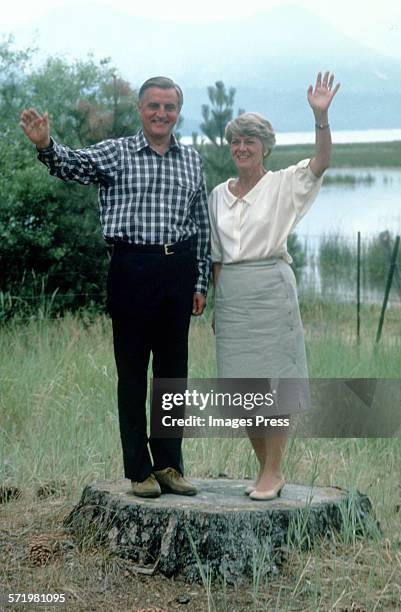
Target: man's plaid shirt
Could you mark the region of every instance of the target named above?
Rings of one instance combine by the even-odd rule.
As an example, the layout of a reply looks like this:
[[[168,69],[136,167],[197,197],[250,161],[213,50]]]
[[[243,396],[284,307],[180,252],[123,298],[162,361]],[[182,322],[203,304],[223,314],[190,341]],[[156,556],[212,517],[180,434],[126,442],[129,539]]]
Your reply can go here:
[[[199,274],[194,291],[206,294],[210,272],[209,227],[206,190],[203,175],[201,158],[193,148],[182,146],[172,134],[170,149],[162,156],[155,152],[149,145],[141,129],[135,136],[103,141],[87,148],[74,150],[52,141],[49,147],[40,151],[37,158],[49,168],[50,174],[67,181],[73,180],[83,184],[99,184],[99,198],[100,218],[103,234],[107,241],[123,241],[136,244],[162,244],[173,243],[195,237]]]

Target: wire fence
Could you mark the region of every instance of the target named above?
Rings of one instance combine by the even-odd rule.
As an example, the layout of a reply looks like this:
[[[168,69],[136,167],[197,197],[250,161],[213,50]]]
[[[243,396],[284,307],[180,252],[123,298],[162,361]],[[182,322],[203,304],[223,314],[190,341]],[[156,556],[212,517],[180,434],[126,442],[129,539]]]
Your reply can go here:
[[[289,242],[289,249],[294,260],[293,264],[298,283],[298,289],[301,300],[316,300],[339,303],[383,304],[391,265],[391,259],[396,238],[385,230],[374,236],[364,237],[360,235],[358,244],[358,237],[340,234],[314,235],[295,235]],[[93,270],[88,280],[81,272],[74,277],[74,270],[35,271],[35,265],[43,270],[40,259],[36,257],[31,269],[27,269],[21,277],[21,282],[8,290],[0,291],[0,322],[13,318],[24,320],[60,315],[67,311],[85,310],[95,312],[106,311],[106,277],[104,273],[111,253],[105,248],[105,266],[99,267],[100,273],[96,283],[93,283]],[[401,261],[398,251],[395,255],[391,282],[388,288],[387,305],[401,305]]]
[[[392,252],[396,239],[385,229],[376,235],[363,238],[360,232],[354,236],[335,234],[329,234],[321,236],[298,236],[299,247],[303,256],[303,264],[298,271],[298,285],[300,294],[310,298],[314,296],[324,300],[330,300],[338,302],[354,302],[358,297],[363,303],[376,304],[382,303],[390,267]],[[393,277],[389,292],[389,300],[391,304],[401,303],[401,276],[399,270],[401,266],[400,254],[397,252],[395,257]]]

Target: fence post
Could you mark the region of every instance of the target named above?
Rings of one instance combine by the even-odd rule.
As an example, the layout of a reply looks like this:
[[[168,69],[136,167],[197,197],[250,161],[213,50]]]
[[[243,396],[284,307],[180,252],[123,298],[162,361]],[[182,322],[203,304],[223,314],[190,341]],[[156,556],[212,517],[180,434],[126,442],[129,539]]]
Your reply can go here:
[[[380,339],[383,325],[385,312],[387,304],[393,278],[394,272],[396,265],[396,260],[399,248],[400,236],[396,236],[395,242],[391,257],[390,267],[388,273],[387,280],[382,308],[376,338],[376,343],[378,343]]]
[[[360,278],[361,256],[361,234],[358,230],[357,237],[357,342],[361,341],[360,340]]]
[[[389,231],[385,230],[379,234],[379,238],[382,246],[387,264],[391,266],[391,260],[392,256],[391,239]],[[398,294],[401,300],[401,274],[397,264],[395,264],[394,273],[394,279],[395,287],[397,288]]]

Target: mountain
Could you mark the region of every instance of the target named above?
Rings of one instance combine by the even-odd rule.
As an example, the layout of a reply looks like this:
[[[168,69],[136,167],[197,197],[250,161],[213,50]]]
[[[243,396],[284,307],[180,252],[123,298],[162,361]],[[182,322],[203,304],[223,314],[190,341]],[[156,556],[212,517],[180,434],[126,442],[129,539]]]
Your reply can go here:
[[[401,63],[389,57],[380,55],[354,41],[322,19],[305,9],[295,6],[278,6],[257,15],[239,20],[200,22],[165,21],[131,16],[105,6],[84,3],[55,9],[39,22],[15,30],[17,44],[30,42],[35,28],[39,33],[37,44],[47,54],[66,53],[73,57],[83,57],[90,51],[98,58],[110,56],[124,78],[136,86],[151,75],[162,74],[170,75],[183,86],[185,99],[183,132],[189,134],[199,125],[201,104],[207,103],[206,87],[219,80],[237,88],[236,103],[239,107],[260,112],[268,116],[276,129],[282,131],[301,131],[313,129],[313,119],[306,100],[306,88],[313,81],[318,70],[332,69],[342,84],[330,118],[335,129],[395,128],[400,126],[401,90]]]

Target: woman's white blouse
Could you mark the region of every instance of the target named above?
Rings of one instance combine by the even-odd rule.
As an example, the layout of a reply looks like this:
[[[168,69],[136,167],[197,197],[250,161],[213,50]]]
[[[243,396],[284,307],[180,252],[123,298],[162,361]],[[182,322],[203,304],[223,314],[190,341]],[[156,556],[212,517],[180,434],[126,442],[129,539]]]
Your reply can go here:
[[[317,195],[322,183],[322,177],[316,178],[309,166],[309,159],[304,159],[297,164],[275,172],[267,172],[251,190],[242,198],[237,198],[228,189],[229,180],[215,187],[209,197],[209,210],[211,229],[211,253],[213,262],[232,263],[246,260],[265,259],[271,257],[281,257],[291,264],[292,259],[287,250],[287,238],[290,232],[311,206]]]

